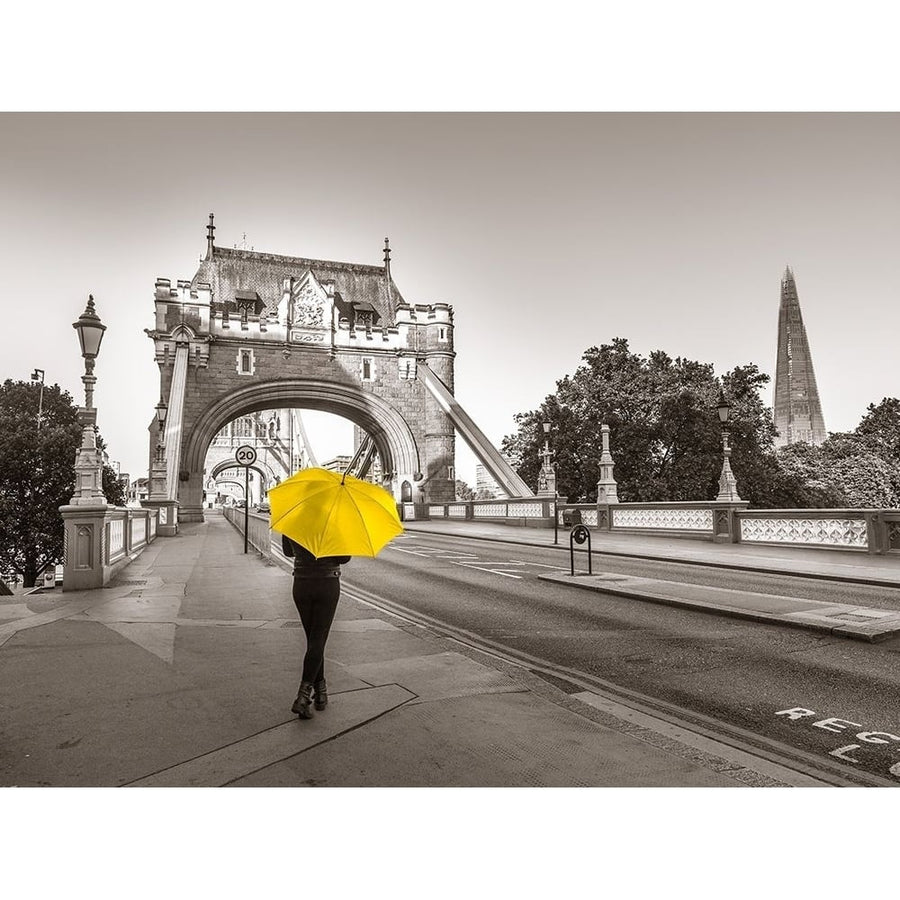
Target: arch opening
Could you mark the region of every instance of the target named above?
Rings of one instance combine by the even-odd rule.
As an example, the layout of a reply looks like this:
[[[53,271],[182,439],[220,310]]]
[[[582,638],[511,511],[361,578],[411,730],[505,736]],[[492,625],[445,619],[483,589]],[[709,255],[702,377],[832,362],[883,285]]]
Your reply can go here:
[[[184,437],[181,467],[188,473],[188,479],[180,484],[179,497],[182,521],[202,521],[203,509],[213,506],[204,479],[210,479],[211,471],[204,472],[207,454],[216,437],[230,422],[256,413],[289,409],[314,410],[338,416],[352,423],[373,441],[381,470],[381,484],[398,499],[407,498],[405,502],[416,502],[421,496],[420,452],[411,429],[400,413],[386,401],[351,385],[304,379],[292,379],[257,383],[234,390],[213,402],[197,416],[191,429]],[[289,460],[286,469],[283,459],[279,460],[280,469],[259,459],[261,471],[266,471],[272,483],[282,478],[294,460]],[[224,458],[213,467],[216,472],[224,472],[236,465],[232,458],[232,466]]]

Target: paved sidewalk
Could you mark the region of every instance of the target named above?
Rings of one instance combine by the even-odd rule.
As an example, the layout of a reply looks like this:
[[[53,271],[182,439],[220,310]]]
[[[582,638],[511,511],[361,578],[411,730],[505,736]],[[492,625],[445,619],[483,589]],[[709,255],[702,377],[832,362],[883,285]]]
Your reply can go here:
[[[304,641],[290,596],[291,575],[253,553],[244,556],[240,536],[220,515],[213,514],[205,524],[183,526],[177,538],[160,538],[107,589],[61,594],[53,591],[0,606],[0,784],[4,786],[302,786],[743,786],[818,785],[818,780],[625,707],[590,690],[568,695],[537,675],[393,617],[353,598],[353,562],[345,568],[345,590],[327,651],[331,705],[308,722],[290,714]]]

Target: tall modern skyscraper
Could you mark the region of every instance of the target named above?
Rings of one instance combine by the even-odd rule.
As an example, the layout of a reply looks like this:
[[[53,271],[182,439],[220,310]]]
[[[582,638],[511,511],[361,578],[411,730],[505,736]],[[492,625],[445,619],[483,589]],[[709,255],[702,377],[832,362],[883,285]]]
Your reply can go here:
[[[774,442],[778,447],[801,441],[820,445],[827,437],[806,331],[803,322],[794,276],[788,265],[782,279],[778,329],[777,361],[774,392],[774,423],[779,433]]]

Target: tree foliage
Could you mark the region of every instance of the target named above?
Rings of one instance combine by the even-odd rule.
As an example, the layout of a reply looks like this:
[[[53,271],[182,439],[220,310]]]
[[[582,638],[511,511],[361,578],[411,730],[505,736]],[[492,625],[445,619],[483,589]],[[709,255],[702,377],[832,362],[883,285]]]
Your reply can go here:
[[[76,452],[81,440],[81,430],[71,396],[56,385],[44,385],[40,429],[37,422],[40,397],[40,385],[21,381],[6,380],[0,388],[0,566],[21,574],[27,587],[33,585],[44,565],[61,561],[63,550],[63,525],[59,507],[68,503],[74,491],[75,479],[74,466]],[[108,502],[113,505],[124,504],[123,489],[112,469],[106,465],[103,475],[103,486]]]
[[[860,508],[897,508],[900,504],[900,399],[884,398],[878,405],[870,404],[866,414],[853,432],[831,434],[822,445],[793,444],[779,450],[779,461],[782,467],[802,480],[810,497],[809,506]]]
[[[647,357],[631,352],[626,339],[616,338],[612,343],[587,349],[576,372],[558,381],[556,393],[548,396],[538,409],[517,415],[518,432],[503,439],[503,448],[527,484],[536,484],[544,439],[542,422],[551,422],[551,444],[557,468],[557,483],[560,494],[578,503],[595,501],[602,449],[601,424],[610,425],[618,493],[622,502],[706,500],[716,495],[722,463],[721,431],[715,409],[721,387],[733,406],[730,426],[733,468],[742,497],[755,506],[781,505],[786,499],[802,497],[802,483],[779,469],[773,446],[775,432],[770,412],[763,404],[758,390],[770,380],[754,364],[739,366],[718,379],[711,365],[654,351]]]

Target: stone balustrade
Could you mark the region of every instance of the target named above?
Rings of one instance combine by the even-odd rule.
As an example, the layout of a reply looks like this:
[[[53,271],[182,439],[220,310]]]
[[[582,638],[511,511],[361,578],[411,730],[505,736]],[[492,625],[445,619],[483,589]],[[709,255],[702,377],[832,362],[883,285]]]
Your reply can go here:
[[[85,506],[63,506],[60,510],[64,523],[64,554],[63,591],[84,590],[102,587],[121,569],[138,557],[157,537],[159,512],[155,509],[99,505],[95,507]]]
[[[738,513],[737,541],[756,544],[786,544],[804,547],[861,551],[881,554],[900,551],[900,510],[856,509],[790,509],[786,510],[744,510]]]
[[[530,497],[498,500],[466,501],[457,501],[446,503],[416,504],[403,504],[402,511],[404,520],[437,520],[442,519],[490,521],[532,527],[545,527],[553,521],[553,499]]]
[[[797,547],[848,550],[876,553],[900,553],[900,510],[850,509],[749,510],[747,501],[732,502],[718,501],[608,504],[570,503],[561,499],[556,502],[557,525],[565,527],[579,522],[589,527],[615,534],[642,534],[737,543],[793,545]],[[537,527],[553,527],[554,501],[551,497],[402,505],[405,520],[436,520],[487,521]]]

